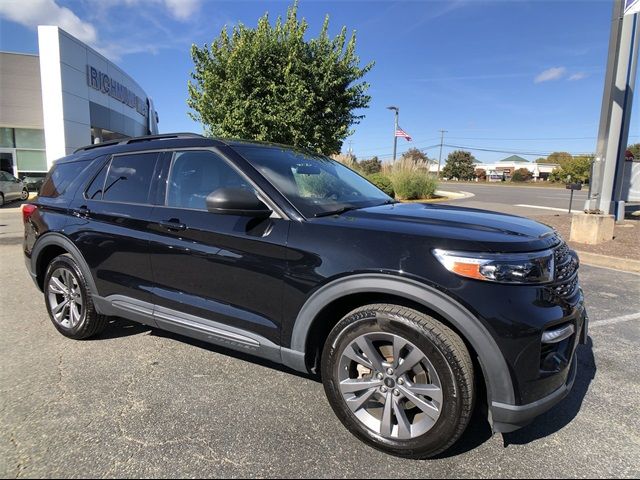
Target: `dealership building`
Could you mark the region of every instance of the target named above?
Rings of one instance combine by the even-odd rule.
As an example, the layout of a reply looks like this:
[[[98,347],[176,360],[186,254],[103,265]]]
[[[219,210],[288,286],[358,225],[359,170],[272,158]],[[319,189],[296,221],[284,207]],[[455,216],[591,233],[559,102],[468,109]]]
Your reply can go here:
[[[158,116],[151,99],[137,83],[119,67],[82,42],[55,26],[38,26],[39,55],[0,52],[0,169],[19,177],[32,176],[44,176],[55,160],[71,153],[78,148],[92,143],[125,137],[158,133]]]

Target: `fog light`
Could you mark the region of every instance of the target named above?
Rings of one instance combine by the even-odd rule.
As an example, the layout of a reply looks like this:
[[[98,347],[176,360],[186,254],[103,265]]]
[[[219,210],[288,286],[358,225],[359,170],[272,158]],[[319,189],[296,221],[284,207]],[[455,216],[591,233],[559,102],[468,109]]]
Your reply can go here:
[[[575,328],[573,324],[568,324],[564,326],[557,329],[545,331],[542,336],[542,343],[548,344],[552,344],[559,343],[573,335],[575,331]]]

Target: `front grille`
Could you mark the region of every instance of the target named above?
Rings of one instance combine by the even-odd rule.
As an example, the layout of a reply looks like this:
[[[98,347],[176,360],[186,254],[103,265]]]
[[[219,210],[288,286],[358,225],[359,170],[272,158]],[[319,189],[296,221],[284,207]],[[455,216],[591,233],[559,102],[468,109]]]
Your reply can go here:
[[[568,246],[563,240],[554,250],[555,262],[555,282],[549,287],[553,294],[563,298],[569,298],[573,296],[579,287],[578,276],[579,261],[577,255]]]

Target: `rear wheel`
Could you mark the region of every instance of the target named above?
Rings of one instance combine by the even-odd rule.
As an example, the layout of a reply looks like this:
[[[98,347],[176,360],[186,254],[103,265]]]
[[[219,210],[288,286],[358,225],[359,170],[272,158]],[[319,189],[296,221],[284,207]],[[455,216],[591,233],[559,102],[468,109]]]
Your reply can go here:
[[[78,339],[85,339],[95,335],[103,330],[107,323],[107,317],[97,313],[92,300],[90,290],[82,273],[73,258],[68,253],[55,258],[48,266],[44,282],[44,293],[47,309],[52,322],[58,331],[69,338]]]
[[[322,359],[322,375],[326,393],[335,412],[346,427],[359,438],[374,447],[395,455],[412,458],[429,458],[446,450],[462,435],[469,421],[474,405],[474,378],[471,358],[462,340],[451,330],[433,318],[409,308],[385,304],[377,304],[358,308],[342,319],[331,332],[325,346]]]

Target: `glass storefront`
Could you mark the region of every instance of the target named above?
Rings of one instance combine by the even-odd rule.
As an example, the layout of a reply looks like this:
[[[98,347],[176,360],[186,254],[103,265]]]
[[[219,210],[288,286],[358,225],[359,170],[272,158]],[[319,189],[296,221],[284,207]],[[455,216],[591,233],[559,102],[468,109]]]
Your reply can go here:
[[[44,130],[38,129],[0,127],[0,147],[4,155],[2,161],[2,169],[8,171],[13,174],[17,173],[18,177],[22,179],[27,176],[34,177],[43,177],[47,171],[47,164],[46,160]]]

